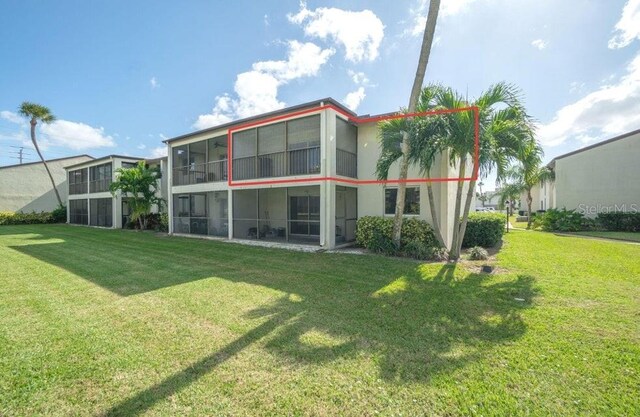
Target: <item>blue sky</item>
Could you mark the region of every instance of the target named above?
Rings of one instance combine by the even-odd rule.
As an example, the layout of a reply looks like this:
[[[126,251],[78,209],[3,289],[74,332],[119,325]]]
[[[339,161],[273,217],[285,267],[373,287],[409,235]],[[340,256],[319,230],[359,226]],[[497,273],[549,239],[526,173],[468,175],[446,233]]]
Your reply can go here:
[[[97,156],[115,153],[142,156],[159,155],[164,151],[161,140],[216,123],[330,95],[356,109],[359,114],[385,113],[406,106],[416,64],[427,1],[294,1],[191,1],[187,2],[137,1],[84,2],[60,0],[56,2],[28,1],[2,1],[0,64],[0,166],[15,163],[15,146],[29,146],[26,125],[14,114],[21,101],[28,100],[49,106],[60,121],[39,131],[47,159],[85,152]],[[508,81],[521,87],[530,113],[539,123],[539,136],[548,158],[640,127],[640,0],[571,0],[443,0],[426,80],[450,85],[473,98],[494,82]],[[37,157],[28,150],[30,161]]]

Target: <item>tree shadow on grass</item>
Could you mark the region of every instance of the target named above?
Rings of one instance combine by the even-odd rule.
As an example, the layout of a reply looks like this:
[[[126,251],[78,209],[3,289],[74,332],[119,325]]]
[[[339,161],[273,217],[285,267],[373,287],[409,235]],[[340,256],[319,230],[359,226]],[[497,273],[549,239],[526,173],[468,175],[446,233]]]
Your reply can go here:
[[[501,344],[518,339],[526,332],[526,326],[520,314],[522,309],[530,307],[536,292],[532,276],[499,276],[471,273],[454,264],[432,265],[371,256],[295,253],[279,250],[239,246],[215,242],[180,239],[165,239],[111,236],[106,242],[99,239],[89,246],[94,237],[81,235],[72,239],[62,237],[63,242],[47,244],[21,244],[13,249],[69,270],[78,275],[122,295],[129,295],[212,276],[225,280],[270,288],[283,294],[271,304],[257,306],[245,314],[245,318],[260,322],[257,326],[199,361],[110,408],[105,415],[138,415],[191,384],[252,344],[266,349],[288,366],[303,367],[357,356],[375,358],[380,378],[393,383],[428,382],[437,375],[449,373],[473,361],[481,360],[485,352]],[[108,257],[128,254],[133,261],[123,266],[126,280],[115,279],[113,270],[101,272],[95,262],[89,270],[82,266],[94,259],[87,247]],[[158,280],[149,280],[148,275],[159,276]],[[119,255],[107,254],[118,249]],[[75,250],[75,258],[67,258]],[[60,237],[52,233],[51,240]],[[109,231],[98,231],[102,236]]]

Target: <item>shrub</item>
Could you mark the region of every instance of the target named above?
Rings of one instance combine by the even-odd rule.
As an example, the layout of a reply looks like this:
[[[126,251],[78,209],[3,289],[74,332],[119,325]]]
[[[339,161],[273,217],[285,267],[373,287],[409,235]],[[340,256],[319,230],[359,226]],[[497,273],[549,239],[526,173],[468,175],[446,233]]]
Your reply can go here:
[[[402,249],[402,253],[404,256],[420,260],[428,260],[432,258],[433,252],[433,248],[420,241],[415,240],[407,243]]]
[[[66,223],[67,219],[67,210],[66,206],[62,205],[61,204],[58,208],[54,209],[51,213],[53,220],[53,222],[58,223]]]
[[[488,259],[489,255],[487,251],[483,248],[479,246],[475,246],[471,248],[470,248],[468,252],[470,261],[471,260],[484,260]]]
[[[378,231],[390,240],[392,239],[393,222],[393,218],[373,216],[365,216],[357,220],[356,235],[356,240],[359,245],[368,248],[369,243],[373,239],[374,231]],[[418,241],[429,247],[438,247],[432,227],[426,221],[414,218],[408,218],[403,220],[401,246],[405,246],[410,242]]]
[[[562,210],[554,209],[549,209],[543,214],[537,216],[534,222],[534,227],[547,231],[574,232],[584,230],[591,227],[594,222],[585,218],[583,214],[579,213],[574,210],[567,210],[563,208]]]
[[[0,212],[0,225],[10,225],[33,224],[43,224],[60,222],[49,212],[42,212],[38,213],[34,212],[30,213],[15,212]],[[66,221],[66,211],[64,217],[62,221]]]
[[[390,237],[388,237],[383,233],[379,230],[374,230],[371,239],[367,243],[366,248],[372,252],[376,253],[380,253],[389,256],[394,256],[398,254],[398,250]]]
[[[638,232],[640,232],[640,212],[636,213],[614,212],[608,213],[599,213],[595,220],[597,225],[608,231]]]
[[[482,213],[470,213],[462,245],[464,248],[477,246],[486,247],[492,247],[498,244],[502,238],[505,229],[506,217],[498,213]]]

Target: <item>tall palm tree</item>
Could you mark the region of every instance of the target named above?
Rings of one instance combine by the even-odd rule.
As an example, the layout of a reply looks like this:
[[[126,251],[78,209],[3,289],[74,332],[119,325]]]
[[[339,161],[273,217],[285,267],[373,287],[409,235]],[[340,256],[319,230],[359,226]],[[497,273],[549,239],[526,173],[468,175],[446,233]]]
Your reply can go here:
[[[505,174],[511,188],[519,190],[522,193],[526,193],[527,208],[527,229],[531,227],[532,217],[531,219],[532,201],[531,189],[535,186],[554,179],[554,172],[549,168],[542,165],[543,150],[539,143],[532,141],[522,148],[517,158],[518,163],[510,168]]]
[[[410,96],[407,112],[411,113],[415,112],[424,79],[432,45],[434,38],[435,29],[440,5],[440,0],[430,0],[430,4],[426,22],[418,64]],[[400,164],[399,180],[396,202],[396,207],[393,227],[392,238],[396,246],[400,246],[402,224],[403,220],[406,190],[406,181],[408,174],[410,147],[408,132],[404,132],[402,138],[402,144],[400,150],[402,154]]]
[[[447,130],[448,142],[446,147],[449,151],[450,163],[459,167],[454,214],[453,240],[450,252],[450,259],[455,261],[459,258],[471,203],[477,180],[471,180],[468,185],[463,207],[462,197],[465,184],[464,178],[481,171],[487,173],[496,170],[497,178],[503,179],[510,162],[516,159],[524,145],[532,141],[532,123],[521,102],[519,91],[514,85],[499,83],[492,86],[478,97],[475,101],[470,102],[451,89],[442,89],[437,100],[442,107],[452,109],[473,106],[478,107],[478,118],[480,141],[479,157],[476,162],[473,156],[475,151],[474,130],[475,121],[473,112],[457,112],[443,116],[447,122]],[[472,172],[467,172],[469,163],[473,159]]]
[[[441,154],[443,141],[439,135],[442,131],[442,119],[434,116],[427,118],[407,118],[384,121],[379,124],[379,134],[381,153],[376,166],[376,173],[379,180],[387,180],[390,167],[402,157],[401,144],[406,133],[410,145],[408,159],[409,164],[414,164],[418,166],[426,181],[430,212],[435,236],[438,242],[442,247],[446,247],[442,234],[436,208],[431,178],[431,171],[437,156]],[[416,111],[421,112],[434,109],[433,97],[440,86],[436,85],[429,85],[423,89]]]
[[[43,156],[39,148],[36,138],[36,133],[35,131],[38,121],[47,124],[51,123],[57,119],[55,117],[51,112],[49,108],[35,103],[27,102],[23,102],[18,109],[19,114],[29,119],[30,119],[30,129],[31,139],[34,147],[43,164],[51,182],[54,191],[60,207],[63,203],[48,165]]]

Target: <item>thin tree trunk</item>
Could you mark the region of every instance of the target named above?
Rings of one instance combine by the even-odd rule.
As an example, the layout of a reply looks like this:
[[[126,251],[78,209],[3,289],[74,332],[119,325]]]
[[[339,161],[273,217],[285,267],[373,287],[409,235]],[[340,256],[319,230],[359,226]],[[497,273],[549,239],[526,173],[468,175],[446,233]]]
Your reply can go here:
[[[460,231],[458,236],[457,249],[459,254],[461,253],[464,236],[466,232],[466,227],[468,222],[468,218],[470,209],[470,206],[473,194],[473,191],[475,187],[476,181],[470,181],[465,203],[462,219],[460,226]],[[475,173],[475,166],[474,171]]]
[[[434,199],[432,183],[430,180],[430,174],[428,171],[427,176],[427,191],[430,209],[435,237],[438,242],[443,248],[446,247],[441,231],[439,222],[437,217],[437,213],[435,207],[435,199]]]
[[[465,177],[466,169],[466,156],[460,160],[459,175],[459,181],[457,182],[456,199],[454,211],[454,224],[453,231],[452,242],[449,259],[455,261],[457,261],[459,257],[459,251],[457,243],[460,230],[460,215],[461,207],[462,189],[465,182],[461,179]]]
[[[532,203],[531,188],[527,189],[527,200],[528,208],[527,225],[527,229],[530,229],[531,225],[531,213]]]
[[[43,164],[51,182],[54,191],[60,207],[63,205],[62,200],[60,196],[56,186],[55,181],[51,173],[47,163],[44,158],[41,152],[37,143],[35,134],[35,130],[37,123],[36,119],[32,118],[30,122],[31,127],[30,131],[31,135],[31,139],[35,149]]]
[[[422,87],[433,41],[440,4],[440,0],[431,0],[427,17],[418,64],[410,96],[408,108],[409,113],[415,112]],[[395,213],[392,236],[394,244],[399,248],[401,239],[401,233],[404,211],[404,200],[406,192],[406,181],[408,173],[410,146],[408,131],[404,133],[402,144],[402,156],[400,164],[400,171]]]

